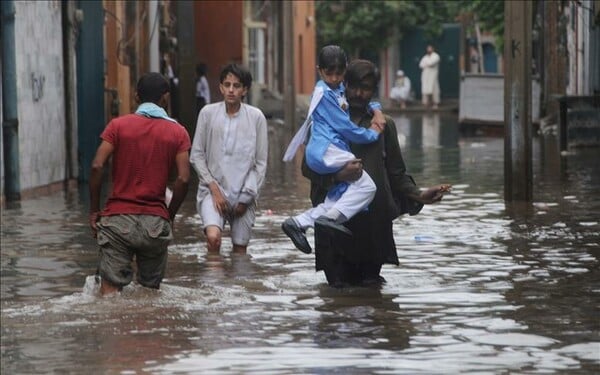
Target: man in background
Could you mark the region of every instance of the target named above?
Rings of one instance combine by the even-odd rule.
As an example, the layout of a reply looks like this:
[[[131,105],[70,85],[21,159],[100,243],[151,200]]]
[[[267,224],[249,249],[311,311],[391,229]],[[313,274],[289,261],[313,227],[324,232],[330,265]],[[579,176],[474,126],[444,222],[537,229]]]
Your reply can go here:
[[[402,70],[398,70],[396,74],[396,79],[393,87],[390,92],[390,98],[395,102],[399,104],[402,109],[406,109],[406,102],[409,100],[411,87],[411,83],[410,79],[406,76]]]
[[[440,90],[438,78],[439,70],[440,56],[434,51],[434,47],[431,45],[427,45],[426,53],[419,62],[419,66],[422,71],[421,78],[421,82],[422,102],[425,107],[432,107],[433,109],[437,109],[440,102]]]

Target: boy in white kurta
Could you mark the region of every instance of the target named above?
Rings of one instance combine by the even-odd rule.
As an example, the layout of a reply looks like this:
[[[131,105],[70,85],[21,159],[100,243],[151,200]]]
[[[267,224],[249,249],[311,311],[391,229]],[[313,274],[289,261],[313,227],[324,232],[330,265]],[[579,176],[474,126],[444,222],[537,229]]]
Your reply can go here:
[[[190,160],[199,178],[197,197],[197,209],[202,219],[209,252],[220,252],[221,235],[225,222],[230,222],[233,252],[245,254],[251,235],[251,229],[254,224],[256,200],[264,181],[266,172],[268,143],[266,118],[258,108],[241,102],[251,85],[252,77],[247,70],[236,64],[229,64],[222,71],[220,77],[220,89],[225,101],[206,105],[200,112],[190,154]]]

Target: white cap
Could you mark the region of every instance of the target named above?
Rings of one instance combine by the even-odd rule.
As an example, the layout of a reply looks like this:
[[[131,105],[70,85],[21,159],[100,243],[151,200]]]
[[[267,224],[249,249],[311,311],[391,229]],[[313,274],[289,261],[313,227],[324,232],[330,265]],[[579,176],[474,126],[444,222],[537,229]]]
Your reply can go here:
[[[402,70],[398,70],[396,73],[397,76],[404,76],[404,72]]]

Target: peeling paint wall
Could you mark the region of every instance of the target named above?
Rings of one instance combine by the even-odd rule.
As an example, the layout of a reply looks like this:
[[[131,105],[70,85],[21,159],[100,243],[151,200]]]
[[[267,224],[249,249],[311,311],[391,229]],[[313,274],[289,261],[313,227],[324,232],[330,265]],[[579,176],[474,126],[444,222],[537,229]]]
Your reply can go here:
[[[48,185],[65,179],[66,142],[65,137],[65,108],[64,95],[62,26],[61,3],[56,1],[15,1],[16,18],[15,22],[18,110],[19,121],[20,183],[22,190]]]

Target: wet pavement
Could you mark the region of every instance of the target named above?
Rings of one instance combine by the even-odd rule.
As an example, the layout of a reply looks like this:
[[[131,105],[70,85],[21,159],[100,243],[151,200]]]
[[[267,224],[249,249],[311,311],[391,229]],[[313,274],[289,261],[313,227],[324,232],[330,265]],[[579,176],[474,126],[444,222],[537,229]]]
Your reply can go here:
[[[453,114],[395,114],[406,165],[420,187],[450,182],[455,188],[440,204],[426,206],[418,216],[397,218],[393,227],[401,266],[385,265],[381,273],[388,282],[381,287],[329,288],[323,273],[314,271],[314,256],[300,253],[280,230],[281,220],[308,207],[308,182],[301,176],[298,165],[279,162],[290,133],[275,123],[270,126],[271,153],[266,186],[263,190],[253,239],[247,255],[231,254],[231,242],[225,238],[221,255],[207,255],[191,189],[177,219],[167,274],[160,291],[151,291],[132,283],[118,297],[98,298],[94,277],[97,253],[87,225],[86,189],[22,201],[19,207],[2,209],[1,284],[1,373],[6,374],[54,373],[201,374],[368,374],[541,373],[595,374],[600,372],[600,266],[600,169],[598,148],[574,149],[561,157],[552,140],[534,139],[534,203],[530,210],[507,210],[503,198],[503,139],[495,137],[461,135]]]

